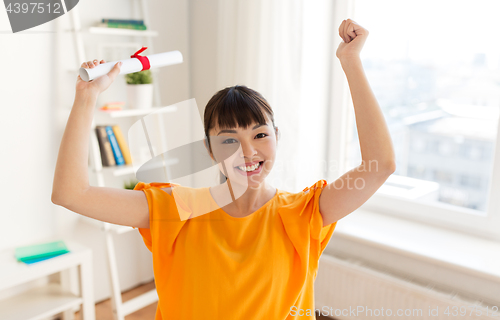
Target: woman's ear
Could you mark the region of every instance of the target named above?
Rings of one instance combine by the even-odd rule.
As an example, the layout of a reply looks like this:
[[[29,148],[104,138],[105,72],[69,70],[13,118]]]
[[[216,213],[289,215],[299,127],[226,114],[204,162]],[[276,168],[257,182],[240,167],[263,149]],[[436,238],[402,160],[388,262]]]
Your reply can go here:
[[[206,148],[208,153],[212,160],[216,161],[212,155],[210,151],[209,144],[207,136],[205,136],[204,141],[205,148]]]
[[[281,131],[277,128],[279,127],[275,127],[275,130],[277,141],[279,141],[281,136]]]

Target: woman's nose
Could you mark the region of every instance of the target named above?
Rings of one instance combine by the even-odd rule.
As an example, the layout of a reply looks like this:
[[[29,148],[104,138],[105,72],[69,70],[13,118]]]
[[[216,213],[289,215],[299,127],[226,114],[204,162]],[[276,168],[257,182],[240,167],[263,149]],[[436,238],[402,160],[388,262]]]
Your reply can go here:
[[[251,143],[243,142],[241,142],[241,148],[240,157],[251,157],[257,153],[256,149],[254,147]]]

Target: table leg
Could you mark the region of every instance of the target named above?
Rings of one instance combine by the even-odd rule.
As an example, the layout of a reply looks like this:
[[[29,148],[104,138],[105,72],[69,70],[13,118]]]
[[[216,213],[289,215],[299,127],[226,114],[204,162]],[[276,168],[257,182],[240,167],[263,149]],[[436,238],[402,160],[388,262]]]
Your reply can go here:
[[[80,282],[81,294],[83,301],[82,307],[82,311],[83,315],[82,320],[95,320],[95,305],[93,287],[93,279],[92,260],[93,259],[89,258],[79,266],[80,272]]]
[[[61,286],[64,291],[70,292],[76,295],[79,295],[78,281],[77,266],[60,271],[60,280]],[[79,309],[72,308],[74,309],[66,310],[62,313],[62,320],[74,320],[75,316],[75,312]]]

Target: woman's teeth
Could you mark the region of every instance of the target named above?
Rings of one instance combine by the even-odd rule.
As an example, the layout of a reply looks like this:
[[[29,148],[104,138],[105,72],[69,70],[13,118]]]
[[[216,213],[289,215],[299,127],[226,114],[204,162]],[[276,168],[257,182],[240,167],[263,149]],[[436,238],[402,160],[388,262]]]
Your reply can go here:
[[[246,172],[250,172],[255,170],[260,166],[260,162],[256,164],[255,165],[246,167],[238,166],[237,168],[241,170]]]

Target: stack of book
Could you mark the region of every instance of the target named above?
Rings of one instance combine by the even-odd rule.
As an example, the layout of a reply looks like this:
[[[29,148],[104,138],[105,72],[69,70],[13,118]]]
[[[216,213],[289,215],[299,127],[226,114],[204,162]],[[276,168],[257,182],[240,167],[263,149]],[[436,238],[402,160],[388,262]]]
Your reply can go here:
[[[118,125],[99,125],[95,128],[101,154],[102,164],[105,167],[127,165],[132,164],[130,152],[120,128]]]
[[[51,242],[34,245],[26,246],[19,247],[15,248],[15,256],[17,260],[23,262],[27,264],[31,264],[40,261],[46,260],[66,253],[70,252],[67,247],[64,241],[54,241],[56,242]]]
[[[103,18],[101,22],[97,25],[98,27],[117,28],[131,29],[138,30],[147,30],[147,28],[144,24],[143,20],[121,19],[107,19]]]

